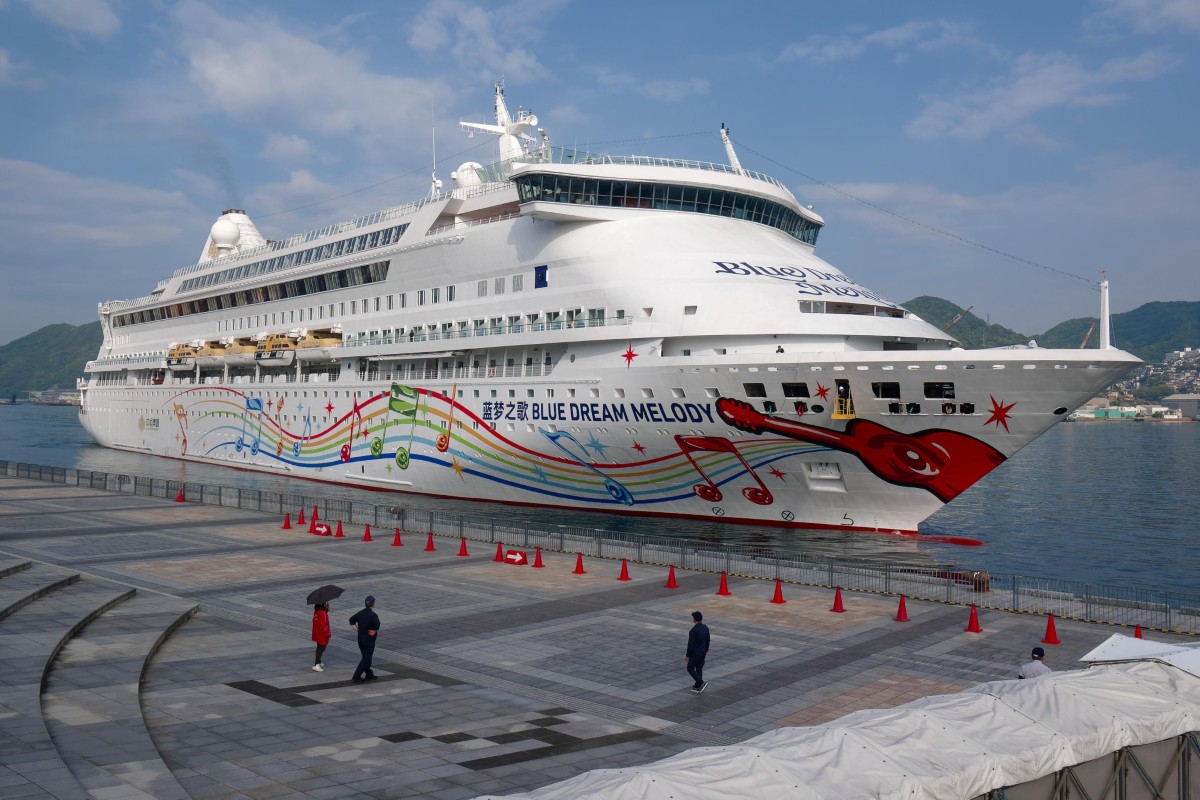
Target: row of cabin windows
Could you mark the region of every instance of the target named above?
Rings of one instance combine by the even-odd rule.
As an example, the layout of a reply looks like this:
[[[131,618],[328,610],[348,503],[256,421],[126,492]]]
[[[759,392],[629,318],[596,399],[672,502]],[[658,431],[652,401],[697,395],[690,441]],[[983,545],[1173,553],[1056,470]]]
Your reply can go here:
[[[177,303],[154,307],[115,316],[113,322],[114,327],[118,327],[270,302],[385,281],[391,261],[377,262],[265,286]]]
[[[603,180],[551,174],[526,174],[514,178],[521,202],[539,201],[610,207],[639,208],[691,212],[742,219],[776,228],[803,242],[814,245],[821,225],[774,201],[748,194],[704,187],[645,182]]]
[[[235,267],[183,281],[179,291],[185,292],[281,270],[305,265],[327,259],[346,256],[359,252],[389,245],[398,241],[408,227],[408,223],[401,225],[317,246],[300,251]]]
[[[925,398],[951,400],[955,398],[954,382],[925,382],[923,386]],[[878,399],[897,400],[901,398],[899,382],[873,382],[871,386],[874,397]],[[782,382],[782,387],[784,398],[810,398],[810,394],[807,383]],[[768,393],[764,383],[743,383],[743,390],[748,398],[766,398]]]
[[[300,297],[385,281],[391,261],[382,261],[265,286],[141,310],[115,316],[113,322],[114,328]],[[275,313],[227,319],[220,323],[220,330],[256,329],[263,326],[330,319],[374,311],[402,309],[409,307],[409,293],[400,293],[348,301]],[[416,307],[456,300],[456,286],[448,286],[417,290],[415,294]],[[534,267],[535,289],[548,287],[547,265]],[[513,292],[523,291],[523,275],[513,275],[511,284]],[[495,278],[495,294],[504,294],[505,277]],[[487,281],[479,281],[478,296],[486,296]]]

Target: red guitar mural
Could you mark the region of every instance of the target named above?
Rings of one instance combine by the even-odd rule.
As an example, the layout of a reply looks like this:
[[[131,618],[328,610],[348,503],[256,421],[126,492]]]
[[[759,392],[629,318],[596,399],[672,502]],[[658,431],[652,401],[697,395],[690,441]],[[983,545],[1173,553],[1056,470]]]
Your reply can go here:
[[[790,438],[822,445],[855,455],[872,473],[891,483],[925,489],[947,504],[1004,461],[1005,456],[989,445],[968,435],[952,431],[931,430],[905,435],[868,420],[851,419],[844,433],[762,414],[745,401],[719,397],[716,402],[717,414],[729,425],[752,434],[773,433]]]

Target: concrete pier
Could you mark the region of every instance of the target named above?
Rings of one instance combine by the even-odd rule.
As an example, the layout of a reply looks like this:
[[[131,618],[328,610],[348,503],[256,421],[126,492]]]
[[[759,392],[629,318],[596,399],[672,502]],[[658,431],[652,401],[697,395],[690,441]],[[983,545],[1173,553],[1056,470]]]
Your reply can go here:
[[[642,764],[698,746],[731,744],[779,727],[818,724],[864,708],[882,708],[1011,676],[1046,633],[1046,617],[980,611],[981,633],[966,633],[969,607],[908,600],[908,622],[894,622],[899,598],[843,592],[845,613],[832,613],[833,591],[784,585],[785,604],[772,604],[773,582],[729,579],[730,596],[717,596],[718,575],[677,571],[678,589],[665,589],[666,569],[630,563],[628,582],[618,581],[621,561],[584,559],[585,575],[574,574],[575,554],[543,553],[544,569],[494,562],[495,547],[469,541],[470,556],[459,557],[460,540],[435,537],[436,552],[425,551],[426,531],[402,531],[403,547],[393,547],[393,530],[372,530],[373,542],[362,542],[362,526],[345,525],[345,539],[309,535],[304,525],[285,531],[273,515],[0,476],[0,796],[7,798],[462,798],[527,791],[589,770]],[[382,622],[372,683],[349,681],[359,654],[347,621],[370,593]],[[333,634],[323,673],[314,672],[307,593],[328,582],[347,589],[330,614]],[[1059,645],[1044,645],[1052,669],[1077,668],[1076,658],[1122,628],[1058,620]],[[713,633],[704,694],[693,694],[683,658],[692,610],[701,610]]]

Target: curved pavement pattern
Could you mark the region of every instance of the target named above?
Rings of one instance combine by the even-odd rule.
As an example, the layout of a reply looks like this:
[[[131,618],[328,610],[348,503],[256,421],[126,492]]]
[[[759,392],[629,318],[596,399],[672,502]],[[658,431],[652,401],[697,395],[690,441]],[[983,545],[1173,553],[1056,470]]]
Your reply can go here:
[[[772,583],[731,579],[732,597],[716,596],[717,575],[677,572],[678,589],[666,589],[663,569],[630,564],[631,582],[617,582],[620,562],[587,559],[585,576],[573,574],[575,555],[544,554],[546,569],[492,562],[495,544],[469,542],[470,557],[458,557],[458,540],[437,539],[437,552],[425,552],[425,533],[406,531],[404,547],[393,547],[390,533],[365,544],[360,527],[346,525],[346,539],[311,536],[270,515],[0,477],[0,797],[104,800],[212,798],[459,798],[524,792],[589,770],[643,764],[698,746],[734,743],[780,726],[817,724],[863,708],[885,707],[1011,675],[1046,629],[1043,617],[982,612],[983,634],[965,633],[966,608],[908,601],[909,623],[895,623],[896,598],[844,593],[846,613],[830,613],[830,590],[785,586],[786,605],[771,605]],[[373,593],[382,622],[374,681],[355,685],[349,679],[359,655],[346,619]],[[323,673],[313,672],[308,591],[331,581],[348,590],[331,615],[334,632]],[[713,633],[705,694],[693,695],[682,657],[692,610],[702,609]],[[1057,621],[1059,644],[1047,659],[1062,670],[1112,633],[1112,627]]]

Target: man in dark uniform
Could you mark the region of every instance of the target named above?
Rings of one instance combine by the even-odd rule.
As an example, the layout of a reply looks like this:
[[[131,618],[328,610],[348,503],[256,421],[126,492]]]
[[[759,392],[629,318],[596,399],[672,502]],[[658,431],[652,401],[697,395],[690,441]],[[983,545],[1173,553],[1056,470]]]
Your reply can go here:
[[[380,627],[380,621],[374,610],[375,598],[369,595],[365,600],[365,607],[352,616],[349,621],[350,625],[357,633],[361,657],[352,678],[353,682],[358,683],[373,680],[377,677],[372,670],[372,660],[377,638],[377,633]]]
[[[688,672],[695,682],[691,690],[698,694],[703,692],[708,684],[703,678],[703,669],[710,642],[710,635],[708,627],[702,623],[703,617],[701,611],[693,611],[692,616],[694,623],[690,631],[685,659]]]

